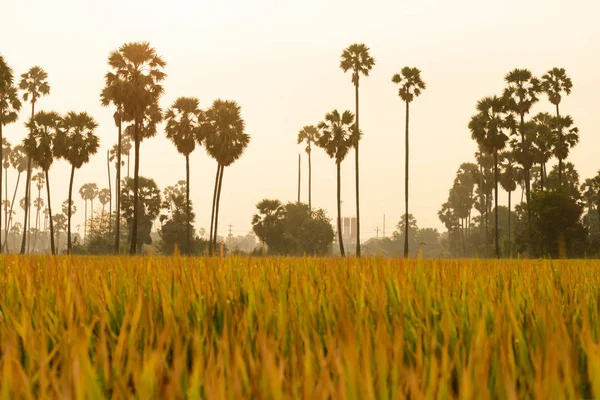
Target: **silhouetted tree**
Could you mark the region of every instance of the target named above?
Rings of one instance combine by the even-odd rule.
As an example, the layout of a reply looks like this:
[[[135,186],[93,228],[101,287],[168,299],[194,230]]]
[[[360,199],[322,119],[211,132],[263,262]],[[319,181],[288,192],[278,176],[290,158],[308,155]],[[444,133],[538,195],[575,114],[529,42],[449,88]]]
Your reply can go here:
[[[360,132],[359,123],[359,83],[360,75],[368,76],[370,71],[375,64],[374,58],[370,56],[368,47],[364,44],[353,44],[344,50],[341,56],[340,68],[345,72],[352,70],[352,82],[355,88],[355,113],[356,119],[355,124],[357,132]],[[360,136],[354,145],[355,149],[355,172],[356,194],[356,255],[360,258],[360,206],[359,175],[359,146]]]
[[[395,74],[392,78],[393,83],[400,85],[398,93],[401,99],[405,102],[406,110],[405,139],[405,214],[409,214],[408,200],[409,198],[409,105],[415,98],[419,96],[426,87],[425,83],[421,78],[419,68],[404,67],[399,74]],[[409,253],[408,236],[408,224],[405,225],[405,237],[404,258],[408,257]]]
[[[61,130],[57,136],[56,141],[56,156],[64,159],[71,165],[71,171],[69,185],[68,204],[73,204],[72,197],[72,193],[75,170],[81,168],[84,164],[89,162],[91,156],[97,153],[99,146],[99,137],[94,133],[98,125],[92,117],[85,112],[77,113],[73,112],[69,112],[64,118]],[[69,208],[66,213],[67,217],[67,251],[70,255],[72,251],[71,224],[72,214]],[[87,199],[86,201],[86,226],[87,224]]]
[[[305,126],[298,134],[298,144],[305,142],[306,146],[305,150],[308,156],[308,164],[309,168],[308,177],[308,189],[309,209],[313,210],[312,209],[312,172],[311,157],[312,145],[317,143],[319,132],[315,126],[311,125],[309,126]]]
[[[511,198],[512,192],[516,190],[519,170],[513,153],[509,150],[507,151],[503,151],[500,155],[501,163],[500,161],[501,174],[499,178],[501,186],[508,194],[508,237],[509,249],[508,254],[512,257],[512,245],[511,222],[511,217],[512,209]]]
[[[140,235],[137,236],[136,251],[141,251],[143,244],[151,244],[152,240],[150,235],[153,224],[160,212],[161,206],[161,194],[154,180],[139,176],[139,207]],[[134,206],[134,183],[132,178],[125,178],[122,190],[122,203],[121,201],[123,215],[127,222],[129,229],[130,241],[133,234]]]
[[[36,187],[38,191],[37,198],[34,200],[33,205],[36,210],[36,216],[35,229],[39,231],[39,219],[41,210],[44,206],[44,202],[41,196],[41,190],[43,189],[45,182],[45,177],[44,173],[40,172],[32,177],[32,181],[36,183]],[[37,240],[37,232],[34,236],[33,246],[34,251],[36,246]]]
[[[359,139],[359,134],[354,124],[354,116],[351,111],[346,111],[341,114],[336,109],[326,115],[324,120],[317,125],[320,133],[317,143],[319,147],[323,148],[329,157],[335,160],[337,173],[337,223],[338,237],[341,256],[345,256],[342,234],[341,209],[341,164],[348,153],[350,148],[354,146]]]

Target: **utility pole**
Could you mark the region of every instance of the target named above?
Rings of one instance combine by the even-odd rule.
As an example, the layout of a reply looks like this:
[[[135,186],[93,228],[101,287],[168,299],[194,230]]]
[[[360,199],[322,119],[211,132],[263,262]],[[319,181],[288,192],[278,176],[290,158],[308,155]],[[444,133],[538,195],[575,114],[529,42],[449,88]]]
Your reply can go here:
[[[298,191],[297,202],[300,203],[301,187],[301,154],[299,154],[298,157]]]

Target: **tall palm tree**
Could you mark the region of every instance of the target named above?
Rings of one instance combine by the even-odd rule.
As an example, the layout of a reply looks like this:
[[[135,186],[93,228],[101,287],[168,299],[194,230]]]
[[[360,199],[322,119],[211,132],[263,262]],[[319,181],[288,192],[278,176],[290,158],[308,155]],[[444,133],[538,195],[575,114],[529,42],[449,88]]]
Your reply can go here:
[[[508,73],[505,77],[506,86],[503,95],[507,102],[507,106],[519,119],[519,127],[518,131],[521,137],[521,147],[519,161],[522,165],[525,177],[525,182],[527,209],[528,227],[530,239],[531,237],[531,211],[530,207],[531,193],[531,186],[530,171],[533,162],[531,154],[530,143],[527,139],[525,119],[525,115],[529,114],[534,104],[538,102],[538,96],[542,89],[540,80],[534,76],[528,69],[514,69]]]
[[[309,209],[312,210],[312,193],[311,182],[312,178],[311,163],[311,158],[312,144],[316,143],[319,133],[317,127],[312,125],[306,126],[298,133],[298,144],[305,142],[306,146],[305,150],[308,156],[308,189]]]
[[[17,90],[14,85],[12,69],[7,65],[3,57],[0,55],[0,160],[4,160],[3,150],[4,149],[3,126],[17,121],[19,112],[21,108],[21,103],[18,97]],[[0,205],[2,202],[2,175],[0,170]],[[2,217],[0,211],[0,228],[2,225]],[[1,242],[1,227],[0,229],[0,244]],[[2,248],[0,245],[0,253],[2,252]]]
[[[572,117],[567,115],[568,116],[558,116],[553,118],[554,134],[554,138],[553,155],[559,160],[558,169],[558,188],[562,188],[565,172],[564,160],[568,157],[571,148],[575,146],[579,141],[579,130],[574,124]]]
[[[35,182],[38,192],[37,197],[34,201],[33,204],[36,211],[36,217],[35,228],[38,233],[39,226],[39,221],[40,211],[44,204],[43,200],[41,197],[41,192],[45,184],[45,176],[43,172],[39,172],[32,177],[32,182]],[[37,241],[37,232],[34,236],[33,246],[34,251]]]
[[[10,201],[8,199],[8,170],[12,164],[10,162],[11,158],[12,148],[10,143],[3,137],[2,144],[2,159],[1,157],[2,166],[4,169],[4,180],[5,200],[1,201],[4,206],[4,232],[7,233],[8,231],[8,209],[10,205]],[[0,238],[0,253],[3,247],[2,245],[3,243]],[[0,191],[3,189],[0,185]]]
[[[20,179],[21,174],[27,170],[28,161],[27,156],[22,145],[17,145],[10,151],[10,163],[14,169],[16,169],[18,174],[8,216],[8,222],[9,230],[12,223],[13,216],[16,213],[13,211],[17,192],[19,187]],[[8,250],[7,241],[8,235],[6,235],[3,247]]]
[[[516,190],[519,177],[519,167],[517,166],[513,151],[506,150],[499,154],[501,161],[500,166],[502,171],[500,177],[500,183],[502,187],[508,194],[508,235],[509,249],[508,254],[510,258],[512,255],[512,243],[511,220],[511,215],[512,209],[511,198],[512,192]]]
[[[203,141],[201,125],[203,117],[203,113],[199,107],[199,99],[191,97],[179,97],[165,114],[166,125],[165,130],[166,135],[175,145],[179,153],[184,155],[186,163],[186,250],[187,255],[191,251],[190,240],[191,214],[189,194],[190,190],[190,172],[189,155],[194,151],[196,144],[196,139],[200,145]]]
[[[87,205],[88,201],[92,201],[98,194],[98,188],[96,183],[86,183],[81,186],[79,192],[81,197],[84,201],[85,206],[84,217],[84,242],[87,237],[87,226],[88,222],[87,213]]]
[[[359,83],[360,75],[368,76],[375,63],[375,59],[370,56],[368,47],[364,44],[352,44],[342,52],[340,66],[344,73],[352,69],[352,82],[355,88],[355,114],[356,118],[355,125],[358,132],[360,132],[359,123]],[[360,258],[360,216],[359,193],[359,137],[355,144],[355,167],[356,201],[356,255]]]
[[[320,122],[318,126],[320,134],[317,140],[317,145],[325,150],[328,156],[336,161],[337,180],[337,224],[338,238],[341,256],[344,257],[345,253],[342,234],[341,209],[341,164],[348,153],[351,147],[353,147],[359,139],[359,134],[354,124],[354,116],[351,111],[346,111],[341,114],[336,110],[326,114],[324,121]]]
[[[546,176],[546,165],[547,163],[553,155],[554,136],[552,127],[555,122],[552,116],[547,113],[539,113],[534,116],[530,122],[526,123],[526,130],[532,132],[531,136],[532,152],[532,162],[540,164],[540,183],[541,189],[543,192],[545,187],[544,183]]]
[[[211,218],[211,232],[212,252],[215,251],[217,243],[218,221],[220,200],[224,169],[228,166],[232,165],[236,160],[240,158],[250,141],[250,135],[245,132],[245,123],[241,116],[241,107],[234,101],[216,99],[213,103],[211,107],[205,112],[205,116],[201,131],[201,136],[196,139],[204,139],[205,149],[210,156],[217,161],[217,172],[213,197],[213,210]]]
[[[477,114],[472,117],[469,126],[472,136],[477,142],[482,150],[494,156],[495,209],[495,247],[496,257],[500,258],[500,253],[498,232],[499,228],[498,223],[498,212],[499,208],[498,197],[498,185],[499,181],[498,166],[498,153],[505,148],[509,136],[505,134],[505,130],[511,128],[514,124],[511,116],[506,114],[505,102],[501,97],[494,96],[481,99],[477,104]]]
[[[73,207],[72,195],[74,176],[75,170],[80,168],[85,164],[89,162],[91,156],[97,153],[99,146],[99,139],[95,132],[97,125],[95,119],[85,112],[69,112],[64,118],[61,130],[57,136],[55,150],[56,157],[65,159],[71,166],[71,171],[69,184],[68,203],[70,206],[66,212],[67,218],[67,251],[70,255],[72,251],[71,225],[72,213],[71,207]]]
[[[137,236],[139,216],[139,176],[140,144],[146,134],[156,131],[155,126],[163,117],[157,104],[159,98],[163,92],[163,87],[159,84],[167,76],[163,71],[166,63],[147,42],[125,43],[109,56],[109,64],[112,69],[111,73],[107,74],[107,82],[119,82],[118,84],[123,85],[125,95],[122,100],[122,120],[131,121],[134,141],[134,210],[130,250],[130,254],[135,254],[137,250]]]
[[[50,183],[48,172],[54,160],[54,143],[56,135],[61,123],[61,116],[55,112],[48,112],[40,111],[32,118],[27,125],[30,130],[29,135],[24,139],[23,144],[25,151],[29,158],[29,166],[33,162],[41,168],[45,175],[46,179],[47,197],[48,208],[51,215]],[[51,253],[55,255],[55,250],[53,233],[53,224],[51,220],[50,224],[51,246]],[[26,196],[26,206],[28,199]],[[22,251],[25,250],[22,245]]]
[[[401,99],[405,102],[406,110],[405,137],[405,215],[409,215],[408,198],[409,200],[409,104],[425,90],[426,86],[425,82],[421,78],[421,72],[418,68],[404,67],[399,74],[395,74],[392,78],[392,82],[400,85],[398,93]],[[405,226],[404,258],[408,257],[409,253],[409,243],[408,238],[409,226],[407,219]]]
[[[568,77],[564,68],[560,68],[554,67],[542,76],[542,89],[548,96],[549,100],[556,108],[556,113],[557,121],[560,121],[561,117],[559,107],[563,95],[570,95],[573,85],[571,79]],[[558,175],[559,187],[562,187],[563,158],[558,158]],[[562,132],[562,127],[560,124],[556,126],[558,139],[557,143],[563,143]]]
[[[25,102],[30,101],[31,105],[31,120],[34,120],[35,110],[35,105],[39,98],[50,93],[50,87],[47,81],[48,74],[39,66],[34,66],[27,72],[21,75],[21,80],[18,87],[24,92],[22,97]],[[30,184],[32,169],[31,157],[29,158],[28,163],[26,179],[26,192],[25,196],[27,205],[29,203],[30,193]],[[25,210],[23,229],[23,235],[20,254],[25,254],[26,236],[28,225],[28,210]]]

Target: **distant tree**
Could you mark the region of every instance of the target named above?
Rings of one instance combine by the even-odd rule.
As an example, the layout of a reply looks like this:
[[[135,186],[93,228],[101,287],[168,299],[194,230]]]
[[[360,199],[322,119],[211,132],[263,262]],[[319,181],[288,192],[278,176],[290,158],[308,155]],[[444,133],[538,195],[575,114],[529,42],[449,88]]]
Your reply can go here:
[[[547,181],[548,183],[548,187],[557,190],[562,190],[570,197],[577,201],[581,200],[582,196],[580,189],[580,176],[573,163],[567,162],[563,165],[562,186],[559,186],[559,165],[554,165],[548,175]]]
[[[136,252],[141,251],[143,244],[151,244],[152,240],[150,235],[153,224],[160,212],[161,206],[161,194],[154,180],[139,176],[139,223],[140,233],[137,237],[137,243]],[[122,189],[121,198],[122,213],[128,224],[129,242],[133,234],[134,210],[134,180],[130,178],[126,178]]]
[[[505,132],[513,128],[514,124],[514,120],[506,111],[506,104],[504,100],[496,96],[481,99],[477,104],[477,114],[473,116],[469,124],[469,128],[472,134],[473,139],[477,141],[481,149],[494,157],[494,175],[495,215],[495,247],[496,257],[500,258],[500,252],[498,226],[498,187],[499,181],[498,164],[498,155],[505,147],[508,140],[508,136]]]
[[[216,160],[218,165],[213,196],[213,209],[211,219],[211,237],[209,240],[212,245],[211,253],[215,251],[217,242],[219,208],[224,168],[233,164],[236,160],[240,158],[250,141],[250,135],[245,132],[245,123],[241,116],[241,108],[236,102],[217,99],[205,113],[205,118],[201,131],[207,153]]]
[[[576,126],[575,128],[573,119],[569,116],[559,117],[554,118],[555,133],[554,148],[553,146],[554,153],[553,155],[559,160],[558,169],[558,187],[562,189],[563,185],[564,160],[568,157],[571,148],[575,146],[579,141],[579,130]]]
[[[18,119],[18,113],[21,108],[21,103],[18,97],[17,90],[14,85],[12,69],[7,65],[3,57],[0,55],[0,145],[0,160],[4,161],[4,147],[3,126],[16,122]],[[2,202],[2,175],[0,172],[0,205]],[[0,210],[0,228],[2,225],[2,214]],[[1,229],[0,231],[0,244],[1,242]],[[0,254],[2,251],[2,246],[0,246]]]
[[[109,65],[113,71],[107,75],[107,86],[113,84],[122,89],[125,96],[120,97],[121,89],[117,89],[123,110],[122,115],[123,120],[132,122],[131,128],[134,145],[134,154],[133,203],[134,209],[132,217],[131,230],[130,254],[135,254],[139,247],[137,238],[138,232],[139,202],[139,176],[140,144],[144,137],[150,137],[156,135],[156,124],[162,120],[162,113],[158,105],[158,101],[164,90],[160,83],[166,76],[163,70],[167,64],[147,42],[127,43],[109,55]]]
[[[12,148],[11,144],[3,137],[2,144],[2,157],[0,160],[4,169],[4,180],[5,200],[1,201],[4,206],[4,230],[8,235],[8,210],[10,206],[10,202],[8,199],[8,170],[11,166],[10,159],[11,161]],[[3,247],[1,237],[0,240],[0,254]],[[0,191],[2,190],[2,186],[0,184]]]
[[[40,214],[41,210],[44,206],[44,202],[41,196],[41,192],[45,184],[45,176],[41,171],[32,177],[32,181],[36,183],[36,187],[38,191],[37,197],[34,201],[33,204],[36,210],[36,216],[35,229],[39,231]],[[38,234],[34,235],[34,239],[32,247],[35,249]]]
[[[21,80],[18,87],[24,92],[22,97],[25,102],[30,101],[31,105],[31,116],[30,121],[34,120],[35,112],[35,105],[40,97],[49,95],[50,91],[50,87],[47,81],[48,74],[39,66],[34,66],[27,72],[21,75]],[[29,156],[27,170],[26,180],[25,184],[26,188],[25,198],[30,199],[30,184],[32,168],[32,163],[31,156]],[[29,210],[25,210],[24,216],[23,235],[20,254],[25,254],[26,238],[28,223],[28,218]],[[30,136],[32,133],[32,129],[30,125]],[[29,200],[25,201],[29,204]]]
[[[99,191],[98,197],[100,202],[102,206],[102,218],[104,218],[105,210],[107,204],[109,204],[110,200],[110,191],[108,188],[104,188]]]
[[[326,152],[329,157],[335,160],[337,172],[337,224],[338,238],[341,256],[344,258],[345,254],[342,236],[341,207],[341,164],[351,148],[359,138],[359,134],[354,124],[354,115],[348,110],[340,114],[338,110],[334,110],[326,115],[324,121],[320,122],[318,126],[320,133],[317,144]]]
[[[308,189],[309,208],[312,209],[312,174],[311,157],[312,145],[317,143],[319,132],[316,126],[311,125],[309,126],[305,126],[298,134],[297,141],[298,139],[298,144],[305,142],[306,146],[305,150],[308,156],[308,160],[309,172],[308,181],[309,191]]]
[[[85,112],[78,113],[74,112],[69,112],[65,117],[63,121],[63,127],[57,136],[56,141],[56,156],[67,160],[71,166],[71,171],[69,185],[68,204],[73,204],[72,197],[72,193],[75,170],[81,168],[84,164],[89,162],[91,156],[97,153],[99,146],[99,137],[94,133],[98,125],[94,119]],[[72,212],[68,209],[66,213],[68,222],[67,227],[67,252],[72,253],[71,222]],[[93,195],[95,191],[89,193],[89,196]],[[92,215],[93,213],[93,197],[92,200]],[[86,222],[87,220],[87,206],[86,208]]]
[[[511,222],[511,215],[512,211],[511,204],[511,193],[516,190],[519,170],[519,168],[516,164],[516,160],[513,153],[510,151],[505,151],[500,154],[500,161],[501,174],[499,178],[501,186],[508,194],[508,230],[509,256],[512,256],[512,245]]]
[[[89,201],[91,202],[98,194],[98,187],[96,183],[86,183],[80,187],[79,193],[85,204],[84,219],[84,242],[87,238],[87,227],[88,223],[87,210],[87,202]],[[92,209],[92,216],[93,214],[93,207]]]
[[[405,146],[405,214],[409,214],[408,200],[409,196],[409,106],[412,101],[421,94],[426,87],[425,83],[421,78],[421,71],[416,68],[404,67],[399,74],[395,74],[392,78],[393,83],[400,85],[398,93],[400,97],[405,103],[406,107]],[[408,231],[409,227],[406,224],[405,229],[404,258],[409,257]]]
[[[163,192],[162,212],[159,218],[161,224],[161,228],[159,232],[161,239],[161,251],[165,254],[170,255],[175,252],[175,248],[179,248],[184,242],[187,247],[186,254],[199,254],[204,248],[205,241],[192,236],[188,243],[188,232],[194,230],[195,215],[192,210],[192,203],[187,201],[186,181],[179,181],[176,185],[167,187]]]
[[[46,178],[47,198],[48,208],[51,215],[52,210],[50,196],[50,184],[48,171],[54,160],[54,142],[62,120],[61,116],[55,112],[48,112],[40,111],[31,119],[27,125],[30,130],[29,134],[23,141],[23,147],[29,159],[29,166],[31,166],[32,162],[39,166],[44,172]],[[51,253],[55,255],[53,220],[50,221],[51,249]],[[26,194],[26,198],[27,210],[29,207],[29,198]],[[23,253],[24,250],[23,241],[21,249]]]
[[[563,127],[559,107],[563,95],[570,95],[573,84],[571,80],[567,75],[565,69],[554,67],[542,76],[542,89],[548,96],[549,100],[556,108],[556,119],[557,123],[556,128],[557,140],[558,148],[556,154],[559,162],[558,167],[558,175],[559,187],[562,187],[563,157],[566,151],[568,156],[568,148],[573,146],[569,144],[574,142],[573,132],[569,132],[570,138],[563,138]],[[568,120],[563,122],[568,124]]]
[[[204,141],[203,132],[201,125],[203,121],[203,113],[199,107],[199,101],[197,98],[185,97],[179,97],[165,114],[166,125],[165,130],[166,135],[175,145],[179,153],[185,156],[186,164],[186,191],[185,195],[187,206],[186,206],[188,222],[185,225],[186,229],[185,252],[191,254],[191,211],[189,195],[190,181],[190,172],[189,155],[195,150],[196,140],[200,145]]]
[[[540,187],[543,192],[545,188],[544,182],[547,176],[546,165],[549,160],[553,156],[555,140],[553,131],[554,119],[549,113],[539,113],[533,117],[531,121],[526,123],[526,131],[530,132],[531,144],[532,164],[538,164],[540,168]],[[515,148],[519,148],[515,141],[513,142]],[[533,174],[533,170],[530,172]]]
[[[59,243],[60,233],[65,231],[66,227],[67,219],[66,215],[61,213],[62,214],[55,214],[51,220],[50,225],[56,227],[56,246],[57,252],[61,252],[60,251]],[[52,239],[53,244],[54,243],[54,239]]]
[[[8,222],[8,226],[12,225],[12,220],[15,213],[13,210],[18,189],[21,175],[27,168],[28,160],[22,145],[17,145],[11,150],[10,155],[10,164],[16,169],[18,174],[12,199],[10,207]],[[8,250],[7,245],[7,238],[5,238],[4,245],[3,247]]]
[[[597,223],[596,229],[590,230],[590,235],[596,235],[598,238],[598,242],[599,246],[597,251],[600,251],[600,171],[598,171],[597,175],[592,178],[589,178],[585,180],[581,187],[582,196],[588,210],[587,215],[589,224],[592,220],[592,215],[595,214]]]
[[[360,75],[368,76],[375,63],[374,58],[370,56],[368,47],[364,44],[353,44],[344,50],[341,56],[340,68],[345,72],[352,70],[352,82],[355,88],[355,113],[356,119],[355,126],[357,131],[360,132],[359,123],[359,83]],[[355,150],[355,172],[356,194],[356,254],[359,258],[361,245],[360,238],[360,223],[359,168],[359,144],[360,136],[354,144]]]
[[[521,149],[517,158],[523,168],[525,179],[525,183],[527,207],[527,217],[528,223],[531,223],[531,212],[530,208],[531,190],[530,171],[533,161],[531,153],[531,142],[528,138],[526,132],[525,116],[530,113],[532,106],[539,101],[538,96],[542,89],[540,80],[534,76],[528,69],[514,69],[508,73],[505,77],[506,86],[503,95],[507,103],[508,108],[513,114],[519,118],[518,125],[518,129],[521,139]],[[529,230],[530,235],[532,230]]]

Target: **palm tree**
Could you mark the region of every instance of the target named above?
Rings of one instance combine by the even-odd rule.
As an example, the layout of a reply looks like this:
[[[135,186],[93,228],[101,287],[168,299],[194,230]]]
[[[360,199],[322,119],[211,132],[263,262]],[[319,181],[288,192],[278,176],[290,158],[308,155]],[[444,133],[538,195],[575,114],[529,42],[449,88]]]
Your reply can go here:
[[[41,168],[45,172],[46,182],[48,208],[51,215],[50,185],[48,171],[54,159],[54,141],[61,122],[61,118],[59,114],[55,112],[48,112],[40,111],[32,118],[27,125],[30,130],[30,134],[24,139],[23,144],[25,151],[29,158],[29,166],[33,162]],[[51,244],[51,253],[55,255],[55,250],[53,234],[53,224],[51,220],[50,224]],[[26,206],[28,207],[28,197],[26,197]],[[22,243],[22,253],[24,250]]]
[[[35,229],[37,230],[39,229],[39,225],[40,209],[43,207],[44,203],[41,197],[41,190],[43,189],[45,182],[45,176],[41,171],[32,177],[32,181],[36,183],[36,187],[38,191],[37,197],[34,201],[33,204],[36,209],[36,216]],[[32,246],[34,250],[37,242],[37,233],[34,237],[33,245]]]
[[[509,249],[508,254],[512,257],[512,244],[511,221],[511,215],[512,209],[511,198],[512,192],[516,190],[519,177],[519,167],[517,166],[515,157],[513,152],[509,150],[504,150],[500,155],[501,162],[500,166],[502,170],[500,178],[500,183],[502,187],[508,194],[508,235]]]
[[[527,139],[525,119],[525,115],[529,113],[533,105],[539,101],[538,96],[542,89],[540,81],[528,69],[514,69],[505,76],[506,87],[503,96],[507,102],[507,106],[515,115],[519,117],[519,131],[521,138],[521,148],[519,160],[524,170],[526,195],[529,236],[531,237],[531,212],[530,208],[531,192],[530,170],[533,162],[530,149],[530,144]]]
[[[110,195],[111,197],[110,191],[108,188],[104,188],[99,191],[98,197],[100,202],[102,206],[102,220],[104,220],[104,217],[106,205],[110,203]]]
[[[495,245],[496,257],[500,258],[500,253],[498,231],[498,213],[499,209],[498,196],[498,185],[499,181],[498,166],[498,154],[505,147],[509,137],[504,132],[506,129],[511,128],[514,123],[511,116],[506,114],[505,101],[497,96],[482,98],[477,104],[477,114],[472,117],[469,126],[473,139],[475,139],[483,151],[494,156],[495,209]]]
[[[99,146],[99,137],[94,133],[98,125],[94,119],[85,112],[78,113],[74,112],[68,112],[63,121],[63,128],[57,136],[55,153],[57,157],[65,159],[71,166],[71,171],[69,185],[68,204],[73,205],[72,196],[73,183],[75,170],[80,168],[85,164],[89,162],[91,156],[97,153]],[[72,213],[70,208],[66,211],[67,219],[67,251],[70,255],[72,251],[71,225]]]
[[[66,227],[67,217],[62,213],[58,214],[56,214],[51,218],[50,219],[50,223],[51,229],[54,223],[56,226],[56,247],[58,252],[59,250],[59,239],[61,231],[64,231]],[[53,244],[54,243],[54,239],[52,239]]]
[[[526,123],[525,130],[531,132],[532,156],[533,163],[539,163],[540,167],[540,183],[541,189],[543,192],[545,187],[544,182],[547,174],[546,171],[546,163],[549,161],[553,154],[554,137],[552,127],[555,122],[552,116],[547,113],[539,113],[534,116],[530,122]]]
[[[351,111],[346,111],[341,114],[336,110],[325,115],[325,120],[317,124],[320,134],[317,140],[317,145],[325,150],[328,156],[335,160],[337,172],[337,222],[338,238],[341,256],[345,256],[342,234],[341,209],[341,164],[351,148],[357,143],[359,134],[354,124],[354,116]]]
[[[98,195],[98,188],[96,183],[86,183],[80,187],[79,193],[85,204],[84,221],[84,242],[87,237],[87,221],[88,223],[87,214],[87,203],[88,201],[92,202],[94,198]],[[92,213],[93,216],[93,210]]]
[[[8,210],[10,203],[8,200],[8,169],[11,164],[10,164],[12,149],[11,144],[3,137],[2,144],[2,159],[1,157],[2,166],[4,169],[4,177],[5,199],[1,202],[4,206],[4,232],[7,233],[8,231]],[[3,249],[1,238],[0,241],[0,253]],[[0,191],[3,189],[0,185]],[[0,180],[1,183],[1,177]],[[1,192],[0,195],[1,198]]]
[[[31,105],[31,120],[33,120],[35,115],[35,104],[40,97],[50,94],[50,87],[47,81],[48,74],[39,66],[34,66],[26,73],[22,74],[19,88],[24,91],[22,97],[25,102],[30,101]],[[26,180],[26,192],[25,196],[27,200],[26,203],[29,204],[30,192],[30,184],[32,169],[31,156],[28,161]],[[25,210],[23,229],[23,235],[20,254],[25,254],[26,236],[28,225],[28,210]]]
[[[316,143],[319,133],[318,129],[315,126],[311,125],[309,126],[305,126],[298,134],[298,144],[305,142],[306,144],[306,148],[305,150],[308,155],[308,184],[309,188],[308,189],[309,209],[312,210],[312,195],[311,182],[312,178],[311,163],[311,156],[312,144]]]
[[[596,207],[596,211],[598,214],[599,222],[600,220],[600,169],[595,177],[586,179],[581,186],[581,191],[586,202],[588,209],[588,215],[592,212],[594,206]],[[598,226],[600,230],[600,222]]]
[[[216,249],[217,242],[218,222],[220,199],[224,168],[233,164],[236,160],[240,158],[250,141],[250,135],[245,132],[245,123],[241,116],[241,107],[234,101],[230,101],[217,99],[205,113],[204,121],[202,125],[201,134],[196,140],[200,143],[200,139],[204,139],[206,151],[211,157],[217,161],[217,172],[215,182],[215,187],[213,197],[213,208],[211,218],[211,234],[212,252]]]
[[[12,69],[7,65],[3,57],[0,55],[0,145],[0,160],[4,161],[4,149],[3,126],[17,121],[19,112],[21,108],[21,103],[18,97],[17,90],[14,85]],[[2,202],[2,175],[0,170],[0,205]],[[0,228],[2,225],[2,217],[0,211]],[[0,229],[0,244],[1,242],[1,227]],[[2,246],[0,246],[0,254],[2,251]]]
[[[175,145],[179,153],[184,155],[186,163],[186,247],[185,252],[190,254],[190,237],[191,215],[189,194],[190,190],[190,172],[189,155],[195,150],[196,139],[200,145],[203,141],[201,125],[203,117],[203,113],[199,108],[199,99],[191,97],[179,97],[165,114],[166,125],[165,130],[166,135]]]
[[[12,199],[8,216],[8,226],[12,225],[12,219],[15,214],[13,210],[16,197],[20,181],[20,176],[27,168],[28,161],[22,145],[17,145],[11,150],[10,155],[10,162],[12,167],[16,169],[18,174],[14,192]],[[8,250],[7,243],[8,234],[5,239],[3,247]]]
[[[567,115],[568,116],[558,116],[553,119],[553,124],[555,128],[554,133],[555,137],[554,138],[553,155],[559,160],[558,167],[558,188],[563,188],[563,179],[565,167],[563,162],[568,156],[571,148],[575,146],[579,141],[579,130],[574,124],[572,117]]]
[[[560,68],[554,67],[542,76],[542,89],[548,96],[549,100],[556,108],[556,112],[557,122],[561,119],[559,107],[563,94],[568,95],[570,94],[573,85],[571,79],[568,77],[564,68]],[[558,168],[559,173],[558,177],[559,183],[559,187],[562,187],[563,158],[558,158],[559,163]],[[563,143],[561,124],[556,126],[557,129],[558,143]]]
[[[399,74],[395,74],[392,78],[392,82],[401,85],[398,92],[401,99],[405,102],[406,108],[405,141],[405,214],[409,216],[408,198],[409,200],[409,105],[415,98],[419,96],[426,87],[425,83],[421,78],[419,68],[404,67]],[[404,258],[408,257],[409,253],[409,247],[408,236],[409,226],[406,222],[405,227]]]
[[[352,82],[355,88],[355,110],[356,120],[355,125],[358,132],[360,132],[359,123],[359,81],[360,75],[368,76],[375,63],[374,58],[370,56],[368,47],[364,44],[353,44],[344,50],[341,56],[340,68],[345,72],[352,70]],[[355,170],[356,192],[356,255],[360,258],[360,217],[359,194],[359,137],[355,144]]]
[[[130,254],[135,254],[137,250],[137,235],[139,215],[139,203],[138,199],[140,147],[143,137],[156,132],[155,124],[163,118],[157,103],[159,98],[163,92],[163,87],[159,84],[167,76],[163,71],[166,63],[146,41],[139,43],[127,43],[109,55],[109,64],[113,71],[106,76],[107,86],[114,84],[123,88],[125,96],[121,97],[122,111],[121,120],[132,122],[132,135],[134,139],[134,210],[130,250]]]

